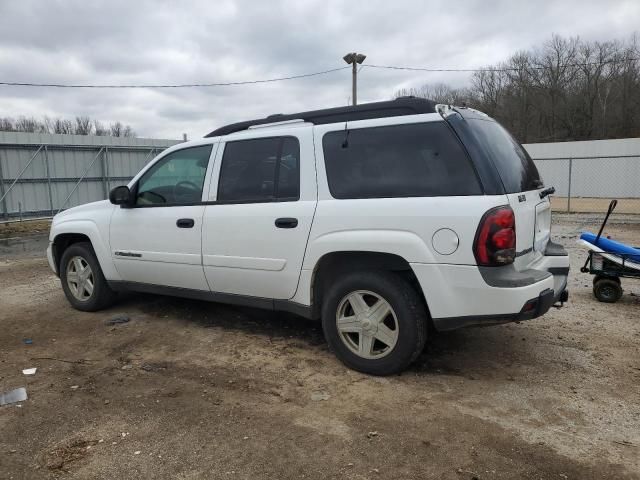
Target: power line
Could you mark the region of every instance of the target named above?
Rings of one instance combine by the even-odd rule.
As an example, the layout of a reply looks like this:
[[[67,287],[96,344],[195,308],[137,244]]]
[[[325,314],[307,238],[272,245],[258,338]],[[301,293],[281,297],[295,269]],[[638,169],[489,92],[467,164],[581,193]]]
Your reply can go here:
[[[152,88],[156,89],[165,88],[182,88],[205,87],[213,87],[242,85],[268,83],[304,78],[328,74],[350,68],[349,66],[342,67],[316,72],[290,76],[266,79],[243,81],[228,82],[208,83],[180,84],[159,84],[137,85],[132,84],[124,85],[105,85],[83,84],[68,84],[46,83],[18,82],[6,82],[0,81],[0,85],[11,86],[38,87],[69,88],[94,88],[117,89],[131,88],[135,89],[144,88]]]
[[[149,88],[153,89],[178,88],[218,87],[270,83],[318,76],[332,73],[350,68],[346,66],[321,71],[297,75],[264,79],[242,81],[184,84],[131,84],[111,85],[89,84],[70,84],[0,81],[0,86],[46,87],[59,88],[120,89],[138,89]],[[523,69],[540,70],[548,69],[548,66],[504,67],[464,68],[437,68],[366,64],[362,64],[358,72],[366,68],[408,71],[433,72],[464,72],[468,73],[485,72],[511,72]],[[554,68],[579,67],[636,61],[640,58],[625,58],[598,62],[575,63],[556,65]]]
[[[536,66],[514,67],[497,67],[475,68],[437,68],[417,67],[397,66],[381,65],[365,64],[362,68],[372,68],[396,70],[415,71],[438,72],[465,72],[469,73],[482,72],[496,72],[519,71],[523,69],[536,70],[544,70],[550,68],[547,66]],[[575,63],[555,65],[555,68],[580,67],[616,63],[635,61],[640,60],[640,58],[627,58],[598,62]]]

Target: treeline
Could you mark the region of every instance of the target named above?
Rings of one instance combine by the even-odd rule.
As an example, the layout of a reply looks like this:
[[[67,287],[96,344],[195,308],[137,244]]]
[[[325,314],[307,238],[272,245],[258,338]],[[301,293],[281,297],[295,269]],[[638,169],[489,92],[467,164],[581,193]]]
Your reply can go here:
[[[130,126],[117,122],[106,125],[97,120],[93,120],[86,116],[77,116],[74,120],[70,120],[61,118],[50,118],[45,116],[42,120],[37,119],[33,117],[20,117],[16,119],[0,117],[0,131],[6,131],[61,134],[89,135],[122,137],[136,137],[136,134]]]
[[[396,92],[394,96],[413,95],[431,99],[441,103],[460,105],[464,104],[483,111],[504,124],[522,143],[640,137],[640,50],[637,35],[626,41],[589,42],[576,38],[565,38],[555,35],[539,48],[518,52],[506,61],[473,73],[469,88],[455,89],[443,84],[429,84],[416,89],[404,89]]]

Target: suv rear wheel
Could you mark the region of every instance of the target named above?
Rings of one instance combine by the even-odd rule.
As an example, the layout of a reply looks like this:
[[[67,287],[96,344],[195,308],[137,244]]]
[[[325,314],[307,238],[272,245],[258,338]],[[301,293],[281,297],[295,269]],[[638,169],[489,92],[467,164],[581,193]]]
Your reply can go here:
[[[98,261],[90,244],[86,242],[72,244],[65,250],[60,261],[60,278],[65,295],[73,307],[82,311],[96,311],[108,307],[114,300],[116,295],[109,287],[104,277]]]
[[[389,272],[355,272],[336,281],[326,294],[322,310],[323,331],[331,349],[342,362],[355,370],[374,375],[388,375],[400,372],[416,359],[423,350],[427,334],[427,315],[425,307],[420,297],[410,283],[400,276]]]

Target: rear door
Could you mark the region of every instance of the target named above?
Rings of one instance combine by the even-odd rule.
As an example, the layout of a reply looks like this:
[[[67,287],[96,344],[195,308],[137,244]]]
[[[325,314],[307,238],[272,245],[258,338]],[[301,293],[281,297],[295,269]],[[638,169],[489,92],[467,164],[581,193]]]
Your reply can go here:
[[[516,224],[516,255],[515,266],[519,269],[524,269],[543,254],[550,237],[551,216],[549,199],[539,197],[544,188],[536,167],[526,151],[500,124],[487,117],[483,119],[477,117],[468,119],[470,129],[492,163],[500,178],[515,216]]]
[[[202,245],[204,272],[211,290],[216,292],[274,299],[289,299],[295,295],[317,200],[317,191],[312,132],[310,128],[289,129],[285,135],[268,135],[255,133],[255,138],[228,141],[220,146],[213,175],[209,204],[205,208],[203,224]]]

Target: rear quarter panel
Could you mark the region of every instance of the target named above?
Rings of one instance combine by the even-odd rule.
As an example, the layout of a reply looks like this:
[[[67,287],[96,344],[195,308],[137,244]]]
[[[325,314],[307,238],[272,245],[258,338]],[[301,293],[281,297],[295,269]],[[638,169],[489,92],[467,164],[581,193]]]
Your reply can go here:
[[[442,263],[466,265],[474,265],[473,243],[478,223],[485,212],[491,208],[505,204],[505,196],[474,196],[470,197],[435,197],[335,200],[321,200],[318,204],[303,268],[311,269],[324,254],[337,251],[370,251],[397,254],[410,263]],[[458,237],[458,246],[452,254],[441,254],[434,249],[432,239],[439,229],[451,229]]]

